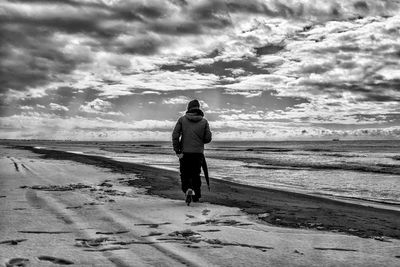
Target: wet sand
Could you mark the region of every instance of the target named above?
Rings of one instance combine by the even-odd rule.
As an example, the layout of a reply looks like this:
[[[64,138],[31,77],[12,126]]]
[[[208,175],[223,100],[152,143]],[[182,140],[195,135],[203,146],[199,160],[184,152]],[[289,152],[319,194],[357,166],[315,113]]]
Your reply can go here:
[[[380,239],[384,236],[400,239],[400,212],[343,202],[309,195],[243,185],[221,180],[211,179],[211,192],[208,192],[203,181],[203,196],[202,200],[210,203],[232,207],[237,207],[250,214],[255,214],[261,219],[271,224],[285,227],[298,228],[304,228],[342,232],[361,237]],[[180,180],[177,172],[131,163],[125,163],[98,156],[79,155],[60,151],[41,149],[25,146],[24,148],[43,155],[44,158],[70,160],[107,168],[120,173],[135,173],[142,179],[129,181],[130,185],[148,188],[148,193],[172,199],[183,199],[183,194],[180,189]]]
[[[140,165],[117,162],[109,159],[27,147],[17,149],[0,145],[0,266],[52,266],[56,265],[87,266],[350,266],[398,266],[400,258],[399,250],[400,242],[395,231],[384,233],[386,227],[397,228],[398,214],[383,210],[366,208],[307,196],[239,185],[212,179],[212,192],[205,192],[202,202],[186,206],[179,188],[179,177],[177,172],[162,170]],[[374,226],[373,215],[388,220],[384,227]],[[345,233],[337,233],[328,227],[332,220],[335,227],[343,227]],[[363,223],[354,223],[356,216],[362,217]],[[327,220],[327,224],[319,223],[323,218]],[[316,224],[302,224],[305,220]],[[286,225],[287,221],[300,224]],[[336,216],[346,218],[335,220]]]

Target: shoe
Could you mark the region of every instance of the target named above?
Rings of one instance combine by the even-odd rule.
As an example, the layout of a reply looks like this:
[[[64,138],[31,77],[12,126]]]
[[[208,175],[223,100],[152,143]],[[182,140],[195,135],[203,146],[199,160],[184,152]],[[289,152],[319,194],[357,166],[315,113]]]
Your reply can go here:
[[[185,201],[188,206],[189,206],[192,200],[192,196],[196,195],[195,194],[193,190],[189,188],[186,193],[186,199]]]

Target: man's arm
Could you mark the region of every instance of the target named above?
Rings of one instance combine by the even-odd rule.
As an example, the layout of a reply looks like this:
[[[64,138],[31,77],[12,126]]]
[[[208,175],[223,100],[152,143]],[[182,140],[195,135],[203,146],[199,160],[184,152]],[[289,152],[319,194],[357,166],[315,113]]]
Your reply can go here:
[[[205,130],[204,134],[203,141],[205,144],[210,143],[212,139],[212,133],[211,133],[208,121],[206,121]]]
[[[179,154],[181,153],[181,150],[180,137],[182,133],[182,126],[181,117],[177,122],[175,126],[172,134],[172,138],[173,148],[176,153]]]

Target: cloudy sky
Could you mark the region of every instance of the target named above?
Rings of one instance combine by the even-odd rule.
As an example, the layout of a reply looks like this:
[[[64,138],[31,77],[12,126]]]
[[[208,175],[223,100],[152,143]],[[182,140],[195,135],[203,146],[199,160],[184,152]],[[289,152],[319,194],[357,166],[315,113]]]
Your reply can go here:
[[[216,140],[255,139],[259,140],[304,139],[400,139],[400,0],[206,0],[134,1],[120,0],[2,0],[0,6],[0,138],[78,139],[85,140],[169,140],[175,121],[184,113],[188,100],[195,98],[200,100]]]

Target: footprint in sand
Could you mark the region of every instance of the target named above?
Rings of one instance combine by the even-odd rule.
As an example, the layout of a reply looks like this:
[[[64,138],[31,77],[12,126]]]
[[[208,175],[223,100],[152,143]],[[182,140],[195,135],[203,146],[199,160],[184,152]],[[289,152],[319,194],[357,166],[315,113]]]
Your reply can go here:
[[[74,262],[64,259],[60,258],[56,258],[51,256],[39,256],[38,259],[42,261],[49,261],[55,264],[64,265],[69,265],[74,264]]]
[[[29,261],[29,259],[23,258],[14,258],[12,259],[7,262],[6,263],[6,267],[22,267],[27,266],[27,265]]]
[[[210,210],[208,209],[204,209],[202,212],[203,217],[204,216],[207,216],[209,214]]]
[[[294,253],[302,255],[303,255],[305,254],[297,250],[294,250]]]

